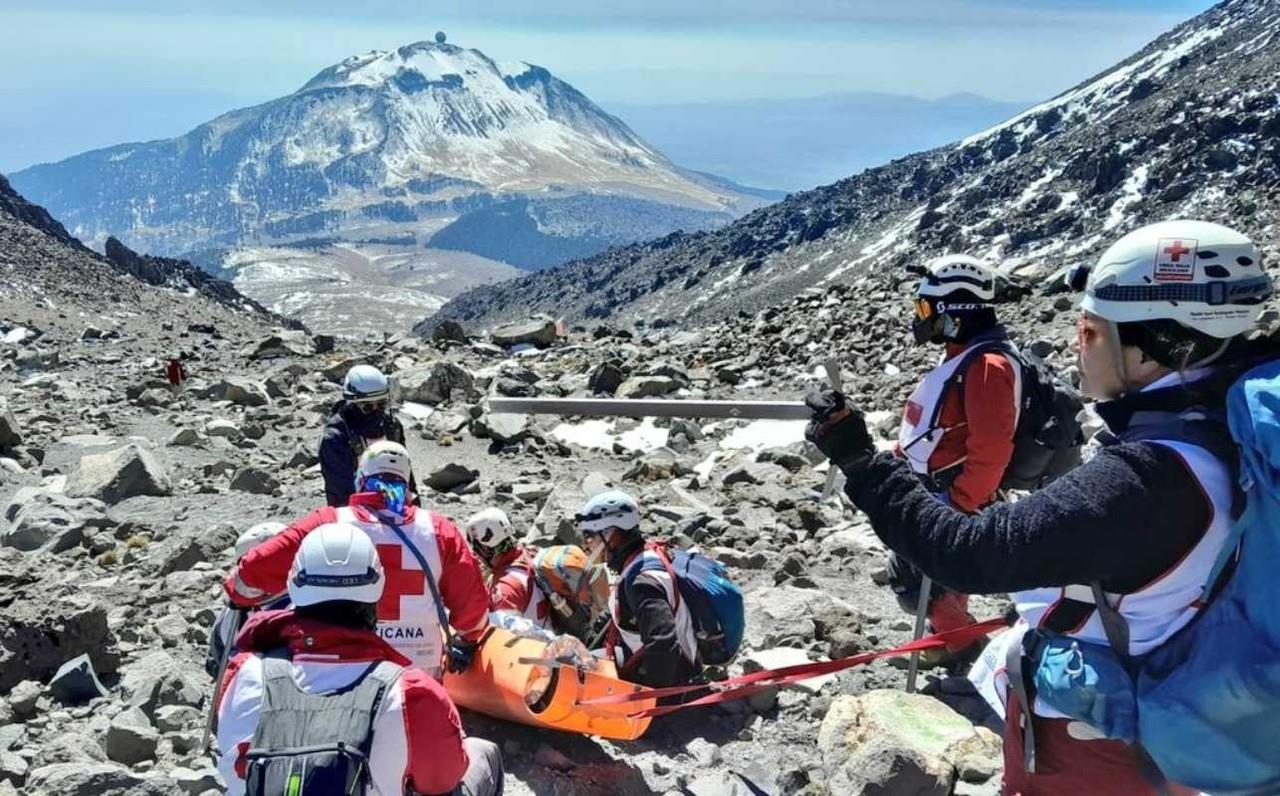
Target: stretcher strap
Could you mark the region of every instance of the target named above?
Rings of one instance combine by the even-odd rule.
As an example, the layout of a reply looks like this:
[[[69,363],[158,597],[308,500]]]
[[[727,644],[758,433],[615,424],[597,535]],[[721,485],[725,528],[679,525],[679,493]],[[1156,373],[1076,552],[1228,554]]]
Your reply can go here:
[[[738,699],[772,688],[814,677],[837,672],[882,658],[899,656],[919,651],[950,646],[964,646],[1008,626],[1004,619],[1000,617],[949,631],[924,637],[888,650],[865,653],[836,660],[806,663],[748,674],[710,683],[641,690],[634,693],[611,695],[583,701],[581,705],[619,704],[688,694],[700,691],[713,692],[700,698],[683,704],[649,709],[632,717],[643,717],[660,715],[688,707]]]

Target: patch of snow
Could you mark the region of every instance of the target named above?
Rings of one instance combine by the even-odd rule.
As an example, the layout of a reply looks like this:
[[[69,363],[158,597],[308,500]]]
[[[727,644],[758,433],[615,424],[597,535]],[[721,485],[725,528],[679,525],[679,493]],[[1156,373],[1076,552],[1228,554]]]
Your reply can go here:
[[[781,447],[804,440],[804,431],[807,421],[801,420],[765,420],[752,421],[734,430],[719,443],[722,450],[747,450],[758,451],[773,447]]]
[[[398,411],[403,414],[414,420],[420,421],[428,418],[436,411],[433,407],[414,402],[405,401],[400,403],[397,407]]]
[[[1149,166],[1145,164],[1134,168],[1122,186],[1121,193],[1109,210],[1107,219],[1104,223],[1104,230],[1112,230],[1120,226],[1127,220],[1129,207],[1141,199],[1149,171]]]
[[[653,418],[645,418],[639,426],[619,434],[616,430],[617,420],[593,419],[575,423],[563,422],[551,430],[550,436],[562,442],[580,447],[608,451],[613,451],[615,443],[625,449],[646,452],[662,447],[666,444],[668,433],[666,429],[657,427]]]

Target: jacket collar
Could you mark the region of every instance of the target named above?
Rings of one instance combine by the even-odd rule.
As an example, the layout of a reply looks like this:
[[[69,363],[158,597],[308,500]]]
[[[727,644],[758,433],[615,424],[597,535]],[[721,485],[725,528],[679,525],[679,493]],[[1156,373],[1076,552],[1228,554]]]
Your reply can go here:
[[[403,666],[411,666],[411,661],[393,648],[374,632],[342,627],[298,615],[290,609],[273,611],[262,611],[252,614],[236,638],[235,645],[240,652],[264,653],[286,647],[291,657],[297,655],[322,656],[340,661],[387,660]]]
[[[1180,414],[1190,409],[1203,407],[1206,397],[1203,391],[1187,389],[1192,386],[1206,386],[1201,383],[1213,377],[1215,370],[1207,368],[1181,373],[1171,373],[1135,392],[1114,400],[1095,403],[1095,410],[1112,435],[1122,435],[1133,427],[1142,424],[1147,418]]]
[[[947,343],[945,347],[944,361],[951,359],[963,353],[976,345],[993,342],[1000,342],[1009,340],[1006,328],[1001,324],[997,325],[977,334],[963,343]]]

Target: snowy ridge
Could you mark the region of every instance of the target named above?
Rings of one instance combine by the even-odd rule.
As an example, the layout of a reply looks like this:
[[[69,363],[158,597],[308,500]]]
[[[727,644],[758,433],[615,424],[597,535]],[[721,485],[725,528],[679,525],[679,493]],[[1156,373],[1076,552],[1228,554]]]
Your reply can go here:
[[[439,314],[484,323],[531,311],[551,311],[576,319],[624,318],[658,325],[761,309],[802,292],[841,283],[858,285],[872,295],[907,290],[900,268],[951,251],[965,251],[990,260],[1013,274],[1034,278],[1046,276],[1066,264],[1095,257],[1108,242],[1144,223],[1170,218],[1196,216],[1235,225],[1260,240],[1275,257],[1280,176],[1280,5],[1272,0],[1229,0],[1167,33],[1110,70],[995,127],[940,149],[919,153],[760,210],[719,231],[670,238],[593,257],[505,285],[477,289],[447,304]]]
[[[521,62],[499,65],[478,50],[421,41],[392,51],[354,56],[321,71],[294,94],[256,106],[227,113],[174,140],[120,145],[12,174],[15,186],[46,204],[82,239],[98,245],[112,234],[145,251],[172,252],[247,244],[287,243],[318,238],[359,241],[397,236],[423,245],[435,231],[469,213],[515,198],[611,197],[672,207],[671,228],[705,228],[708,213],[720,224],[764,203],[761,199],[685,172],[582,94],[541,67]],[[541,230],[549,238],[575,238],[573,231]],[[590,240],[583,245],[596,252],[613,242]],[[628,208],[624,208],[616,226],[626,227]]]

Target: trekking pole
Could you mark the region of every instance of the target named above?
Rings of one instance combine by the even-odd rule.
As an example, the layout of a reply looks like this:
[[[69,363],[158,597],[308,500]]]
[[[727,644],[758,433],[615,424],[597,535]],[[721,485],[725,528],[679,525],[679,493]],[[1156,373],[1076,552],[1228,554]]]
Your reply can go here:
[[[918,641],[923,638],[925,629],[931,588],[931,580],[928,575],[921,574],[920,594],[916,610],[913,641]],[[906,687],[906,693],[915,693],[920,657],[920,651],[915,651],[910,654]]]
[[[231,628],[222,651],[214,681],[214,690],[206,718],[204,730],[199,749],[201,753],[208,752],[210,742],[217,725],[218,699],[221,684],[230,660],[230,653],[240,629],[248,614],[248,609],[236,608],[232,612]]]
[[[842,391],[842,375],[839,361],[835,358],[829,358],[823,364],[829,384],[833,390]],[[829,463],[827,478],[821,497],[822,502],[827,501],[835,491],[842,474],[839,469],[833,463]]]

